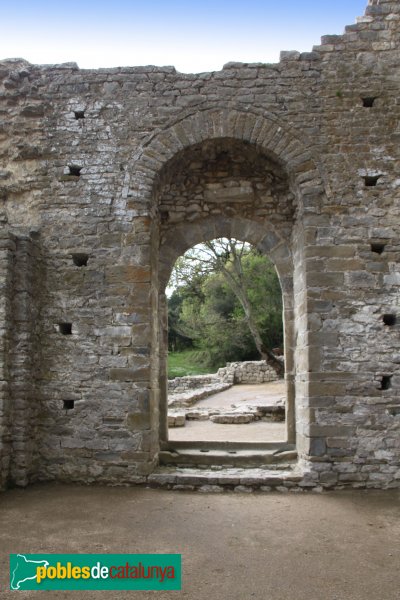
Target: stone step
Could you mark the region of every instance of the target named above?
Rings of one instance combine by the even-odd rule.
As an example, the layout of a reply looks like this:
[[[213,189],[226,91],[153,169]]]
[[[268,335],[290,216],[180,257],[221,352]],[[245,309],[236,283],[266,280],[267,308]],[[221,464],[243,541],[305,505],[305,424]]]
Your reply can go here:
[[[178,465],[182,467],[220,465],[236,467],[245,467],[250,468],[265,465],[276,465],[276,467],[281,469],[295,464],[297,459],[297,453],[294,448],[288,445],[282,448],[259,449],[253,448],[242,449],[224,448],[209,448],[189,447],[164,450],[159,453],[159,461],[161,465]]]
[[[165,487],[169,489],[184,490],[196,490],[206,492],[217,492],[226,490],[243,491],[270,491],[275,489],[284,492],[292,490],[297,491],[314,488],[316,484],[289,466],[284,470],[280,470],[272,468],[256,468],[252,469],[234,468],[217,468],[209,469],[170,467],[160,467],[147,478],[148,484],[153,487]]]

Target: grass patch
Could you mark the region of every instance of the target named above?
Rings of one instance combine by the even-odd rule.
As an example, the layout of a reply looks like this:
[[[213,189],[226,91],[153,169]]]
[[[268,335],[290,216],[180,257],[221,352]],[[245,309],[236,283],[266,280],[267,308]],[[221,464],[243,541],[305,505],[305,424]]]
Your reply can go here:
[[[171,379],[177,377],[215,373],[218,369],[218,367],[208,367],[201,363],[201,352],[194,350],[188,350],[181,352],[169,352],[168,357],[168,378]]]

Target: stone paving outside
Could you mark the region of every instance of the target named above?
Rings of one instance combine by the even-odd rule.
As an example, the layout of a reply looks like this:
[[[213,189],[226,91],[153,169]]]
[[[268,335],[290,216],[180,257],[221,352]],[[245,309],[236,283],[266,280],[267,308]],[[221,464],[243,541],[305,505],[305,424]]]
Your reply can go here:
[[[227,441],[250,442],[265,442],[286,441],[286,426],[284,422],[273,422],[259,421],[246,424],[219,424],[208,421],[187,421],[185,427],[169,428],[169,441]],[[228,390],[213,395],[196,403],[193,408],[230,408],[232,404],[239,405],[273,403],[285,397],[285,381],[260,384],[248,384],[236,385]]]

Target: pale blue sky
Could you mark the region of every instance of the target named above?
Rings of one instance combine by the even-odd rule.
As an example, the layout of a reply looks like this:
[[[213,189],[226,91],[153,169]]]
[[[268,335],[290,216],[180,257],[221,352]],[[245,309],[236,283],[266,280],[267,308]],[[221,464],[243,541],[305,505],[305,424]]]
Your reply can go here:
[[[24,0],[8,1],[2,7],[0,26],[0,58],[21,57],[38,64],[76,61],[81,68],[146,65],[173,65],[182,72],[195,72],[218,70],[228,61],[254,62],[278,62],[280,50],[310,51],[312,46],[319,43],[321,35],[343,33],[345,25],[354,23],[357,16],[364,15],[367,0],[287,0],[280,2],[273,0],[204,0],[200,2],[188,0],[107,0],[68,0]]]

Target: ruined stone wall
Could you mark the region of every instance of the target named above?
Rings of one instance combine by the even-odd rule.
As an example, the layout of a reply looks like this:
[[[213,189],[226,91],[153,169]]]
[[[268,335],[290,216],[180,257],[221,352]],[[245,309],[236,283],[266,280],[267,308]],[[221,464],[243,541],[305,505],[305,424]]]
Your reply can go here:
[[[9,236],[7,232],[2,232],[0,239],[0,283],[1,297],[0,301],[1,327],[0,341],[1,365],[0,426],[0,489],[4,488],[8,482],[12,452],[11,421],[10,373],[9,355],[10,343],[11,313],[12,277],[11,278],[12,261],[15,250],[15,241]]]
[[[3,230],[0,238],[1,302],[2,327],[1,332],[1,391],[0,414],[0,488],[4,488],[9,480],[18,485],[26,485],[31,477],[37,470],[38,451],[37,446],[37,429],[40,404],[36,386],[40,364],[40,347],[38,333],[38,326],[40,321],[38,297],[40,296],[41,264],[40,249],[30,237],[18,237]]]
[[[178,393],[199,388],[203,388],[202,387],[220,383],[221,381],[220,377],[212,374],[210,375],[184,376],[168,380],[168,391],[173,393],[176,392]]]
[[[265,361],[244,361],[238,362],[227,363],[226,367],[219,369],[217,374],[224,380],[232,381],[236,384],[259,384],[278,380],[279,378],[275,370]]]
[[[262,383],[279,380],[276,371],[265,361],[243,361],[227,363],[225,367],[219,368],[216,374],[177,377],[168,380],[168,391],[173,392],[182,392],[188,390],[199,388],[216,383],[225,382],[233,384],[241,384],[239,383],[254,384]]]
[[[139,67],[84,71],[73,65],[35,66],[20,60],[0,62],[0,185],[2,241],[10,239],[0,257],[2,326],[0,344],[3,363],[0,414],[0,482],[23,483],[37,479],[121,482],[141,481],[156,465],[159,446],[158,416],[163,410],[165,347],[160,329],[163,287],[174,259],[189,246],[211,236],[228,235],[255,243],[275,260],[285,299],[285,359],[296,412],[295,423],[300,465],[324,485],[395,486],[400,482],[399,405],[399,227],[399,2],[371,2],[359,23],[347,27],[343,36],[327,36],[309,53],[284,52],[278,65],[229,63],[220,72],[191,75],[177,73],[173,67]],[[15,318],[13,260],[26,289],[25,315],[12,335],[10,322]],[[19,357],[23,360],[21,375],[9,364]]]

